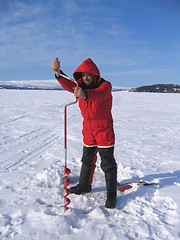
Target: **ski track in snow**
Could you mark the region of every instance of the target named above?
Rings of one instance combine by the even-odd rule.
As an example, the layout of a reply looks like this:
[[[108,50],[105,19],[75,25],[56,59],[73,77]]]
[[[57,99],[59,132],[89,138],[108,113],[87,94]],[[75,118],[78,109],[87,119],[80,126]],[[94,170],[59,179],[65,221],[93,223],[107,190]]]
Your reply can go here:
[[[180,95],[172,94],[148,94],[115,92],[113,110],[117,146],[115,152],[118,168],[118,181],[122,181],[141,179],[158,182],[158,185],[136,187],[122,194],[118,193],[118,199],[116,209],[108,210],[104,206],[106,196],[104,175],[99,165],[100,160],[98,160],[93,183],[93,189],[91,193],[78,196],[70,194],[71,203],[67,212],[63,213],[63,170],[64,160],[63,137],[63,105],[73,99],[72,95],[63,91],[59,92],[53,91],[26,91],[0,90],[2,100],[0,104],[0,129],[1,133],[0,148],[0,239],[31,240],[51,239],[56,240],[78,240],[83,238],[101,240],[117,239],[126,240],[175,240],[180,238],[179,205],[180,168],[179,159],[180,129],[179,125],[180,117]],[[72,183],[77,183],[81,163],[80,161],[82,148],[81,129],[82,120],[77,105],[68,108],[68,163],[72,172],[70,178]]]
[[[57,133],[52,134],[50,131],[39,131],[35,132],[35,134],[31,132],[22,136],[17,139],[13,140],[13,144],[12,141],[8,142],[8,143],[3,145],[4,149],[3,151],[0,151],[0,154],[4,154],[1,156],[8,155],[9,155],[9,151],[15,152],[16,153],[12,156],[3,158],[4,159],[0,164],[0,172],[3,172],[9,170],[15,170],[20,164],[24,164],[30,160],[33,159],[42,152],[49,148],[56,140],[58,138]],[[20,147],[20,152],[19,150]]]

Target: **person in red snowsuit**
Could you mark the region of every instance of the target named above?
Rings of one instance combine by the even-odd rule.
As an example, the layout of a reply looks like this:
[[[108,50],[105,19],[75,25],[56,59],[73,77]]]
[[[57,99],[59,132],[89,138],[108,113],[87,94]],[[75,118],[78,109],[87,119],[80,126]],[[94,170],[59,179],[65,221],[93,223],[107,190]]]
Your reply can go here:
[[[110,82],[101,78],[99,70],[95,63],[89,58],[85,59],[75,71],[74,70],[73,76],[77,84],[75,82],[71,81],[61,75],[65,75],[60,68],[60,62],[57,57],[52,64],[52,68],[55,72],[55,77],[64,89],[74,94],[78,101],[83,119],[83,127],[82,131],[84,144],[83,149],[81,172],[80,171],[79,183],[75,186],[70,188],[70,193],[79,194],[90,192],[91,190],[92,181],[97,159],[97,153],[98,151],[101,158],[101,167],[105,174],[107,193],[107,198],[105,203],[105,207],[110,208],[114,208],[116,204],[117,188],[117,165],[114,156],[114,150],[115,138],[113,124],[113,120],[111,111],[112,107],[112,86]]]

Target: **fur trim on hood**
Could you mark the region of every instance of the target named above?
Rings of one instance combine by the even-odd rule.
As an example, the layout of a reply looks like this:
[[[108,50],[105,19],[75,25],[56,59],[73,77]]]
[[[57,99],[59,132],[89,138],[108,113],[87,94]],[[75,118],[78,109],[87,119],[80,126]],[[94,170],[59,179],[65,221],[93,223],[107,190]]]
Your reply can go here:
[[[75,71],[74,70],[73,76],[76,81],[81,78],[82,73],[85,72],[83,73],[88,73],[98,76],[99,79],[100,77],[100,72],[98,68],[95,63],[90,59],[92,58],[88,58],[86,59],[85,59]]]

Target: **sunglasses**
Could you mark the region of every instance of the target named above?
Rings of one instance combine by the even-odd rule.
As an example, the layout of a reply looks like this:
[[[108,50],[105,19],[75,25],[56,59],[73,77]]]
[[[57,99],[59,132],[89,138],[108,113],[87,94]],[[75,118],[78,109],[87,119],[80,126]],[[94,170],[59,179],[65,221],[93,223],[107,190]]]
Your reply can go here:
[[[82,77],[89,77],[87,78],[94,76],[92,74],[88,73],[82,73]]]

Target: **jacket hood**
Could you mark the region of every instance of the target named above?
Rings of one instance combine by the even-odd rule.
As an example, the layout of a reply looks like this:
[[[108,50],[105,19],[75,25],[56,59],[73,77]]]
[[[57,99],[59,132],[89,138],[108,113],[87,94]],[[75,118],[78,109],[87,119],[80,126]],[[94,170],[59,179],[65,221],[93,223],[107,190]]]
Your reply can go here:
[[[84,60],[75,71],[74,70],[73,76],[76,81],[81,78],[81,76],[83,72],[92,74],[98,76],[99,79],[100,77],[100,72],[98,68],[94,62],[93,62],[91,58],[88,58]]]

